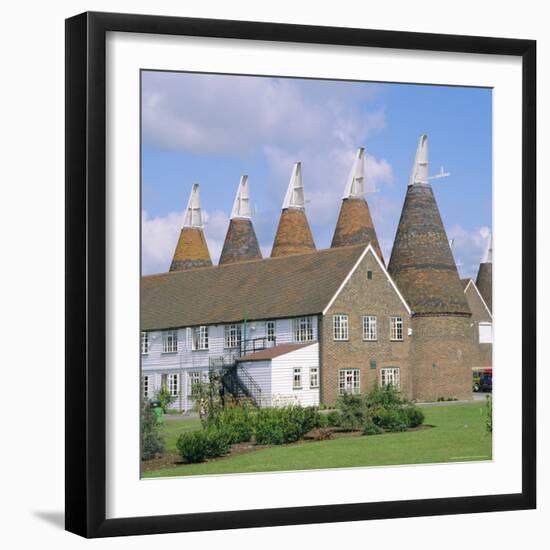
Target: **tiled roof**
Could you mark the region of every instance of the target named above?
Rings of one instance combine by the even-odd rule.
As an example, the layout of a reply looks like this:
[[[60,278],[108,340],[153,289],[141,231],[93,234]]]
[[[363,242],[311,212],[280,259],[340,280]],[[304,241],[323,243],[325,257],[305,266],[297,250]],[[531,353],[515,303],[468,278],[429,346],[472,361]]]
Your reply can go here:
[[[321,313],[338,289],[359,258],[366,247],[360,245],[318,251],[313,253],[192,269],[142,277],[141,284],[141,330],[149,330],[244,321],[291,317]]]
[[[367,244],[371,243],[376,253],[382,261],[384,261],[368,205],[366,201],[362,198],[345,198],[342,203],[332,242],[331,247],[348,246],[360,244]]]
[[[315,245],[307,218],[304,209],[298,208],[286,208],[282,210],[271,254],[272,258],[283,256],[306,253],[315,251]]]
[[[280,356],[314,344],[316,342],[309,342],[305,343],[283,344],[282,345],[276,346],[243,356],[237,360],[241,362],[256,361],[269,360]]]
[[[250,260],[262,259],[261,252],[251,220],[246,218],[235,218],[230,220],[228,229],[219,261],[219,265]]]
[[[388,270],[415,314],[471,314],[464,292],[432,189],[430,184],[417,184],[408,187],[402,212],[397,231]]]
[[[211,266],[212,264],[206,240],[202,229],[195,227],[182,227],[170,268],[170,272],[199,267]]]

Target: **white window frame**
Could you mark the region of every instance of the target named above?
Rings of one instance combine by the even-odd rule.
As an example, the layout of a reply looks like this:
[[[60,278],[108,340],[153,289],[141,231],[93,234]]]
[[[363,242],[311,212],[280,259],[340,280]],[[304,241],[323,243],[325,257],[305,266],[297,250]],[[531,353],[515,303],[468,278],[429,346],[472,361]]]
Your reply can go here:
[[[363,333],[363,341],[377,341],[377,316],[373,315],[364,315],[362,319]]]
[[[265,330],[266,336],[266,341],[269,342],[275,342],[276,340],[276,322],[277,321],[274,320],[270,321],[266,321],[266,326]]]
[[[176,397],[179,395],[179,374],[177,373],[169,373],[167,376],[167,387],[169,392],[171,396]]]
[[[349,341],[349,315],[345,314],[334,314],[333,317],[333,341]]]
[[[311,367],[310,370],[309,374],[310,382],[310,388],[313,389],[319,388],[319,368],[317,367]]]
[[[478,336],[479,344],[493,344],[492,327],[492,322],[478,322]]]
[[[204,325],[193,328],[192,351],[201,351],[209,349],[209,327]]]
[[[390,341],[403,341],[403,337],[404,327],[403,317],[395,315],[390,317]]]
[[[295,390],[301,390],[302,388],[302,368],[300,367],[296,367],[294,368],[293,369],[293,380],[292,389]]]
[[[177,330],[167,330],[162,332],[163,353],[177,353],[178,349],[178,339]]]
[[[192,397],[192,398],[196,397],[196,395],[193,390],[193,388],[196,384],[200,383],[202,378],[201,376],[201,372],[199,371],[191,371],[187,373],[188,379],[188,392],[187,390],[188,397]]]
[[[380,369],[380,383],[381,387],[389,386],[393,387],[396,391],[400,391],[400,367],[385,367]]]
[[[242,341],[242,328],[240,324],[234,324],[230,325],[224,325],[224,349],[231,349],[240,348]]]
[[[149,352],[149,333],[146,331],[142,331],[141,334],[141,354],[146,356]]]
[[[339,369],[339,395],[344,395],[345,393],[356,394],[360,394],[360,369]]]
[[[313,341],[313,324],[312,317],[302,317],[293,319],[293,333],[295,342],[302,342]]]
[[[143,375],[142,378],[142,388],[143,396],[146,400],[149,396],[149,375]]]

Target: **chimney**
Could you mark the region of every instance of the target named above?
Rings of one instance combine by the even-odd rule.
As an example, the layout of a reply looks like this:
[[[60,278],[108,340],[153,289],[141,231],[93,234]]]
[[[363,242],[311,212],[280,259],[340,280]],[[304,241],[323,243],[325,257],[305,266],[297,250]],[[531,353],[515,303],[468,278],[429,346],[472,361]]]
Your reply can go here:
[[[203,232],[202,215],[200,206],[199,185],[194,183],[189,198],[188,204],[179,238],[170,267],[170,271],[176,271],[199,267],[211,266],[212,264],[206,241]]]
[[[286,195],[283,203],[281,215],[272,250],[271,257],[276,257],[313,252],[316,250],[312,235],[305,212],[305,203],[300,162],[295,162]]]
[[[487,246],[483,259],[480,264],[476,281],[476,285],[488,308],[492,311],[492,236],[490,233]]]
[[[376,253],[383,262],[383,258],[369,208],[365,196],[365,148],[358,148],[351,171],[349,175],[341,206],[340,212],[333,237],[331,248],[371,243]]]
[[[219,262],[219,265],[234,263],[251,260],[263,259],[261,253],[255,232],[252,224],[251,217],[248,176],[244,174],[240,180],[235,199],[228,229]]]

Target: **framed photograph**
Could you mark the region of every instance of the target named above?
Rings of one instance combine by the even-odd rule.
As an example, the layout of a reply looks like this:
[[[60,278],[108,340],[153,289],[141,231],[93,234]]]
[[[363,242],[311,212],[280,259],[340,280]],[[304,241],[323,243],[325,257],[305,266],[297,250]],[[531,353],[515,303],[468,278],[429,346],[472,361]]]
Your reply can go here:
[[[528,40],[87,12],[66,20],[66,529],[82,536],[98,537],[528,509],[536,506],[536,367],[535,42]]]

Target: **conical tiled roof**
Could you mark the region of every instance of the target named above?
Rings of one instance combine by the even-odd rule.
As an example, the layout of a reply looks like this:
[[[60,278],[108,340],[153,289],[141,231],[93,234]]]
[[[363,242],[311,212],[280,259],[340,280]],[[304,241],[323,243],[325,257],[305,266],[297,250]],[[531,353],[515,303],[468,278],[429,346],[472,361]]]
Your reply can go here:
[[[483,260],[480,264],[476,281],[476,285],[488,308],[492,311],[492,236],[489,236],[488,245]]]
[[[316,250],[311,231],[305,212],[305,206],[304,193],[301,172],[301,163],[295,163],[283,205],[281,214],[271,254],[271,257],[277,257],[312,252]]]
[[[249,199],[249,191],[248,176],[244,175],[241,178],[237,192],[229,225],[219,262],[220,265],[245,261],[261,259],[262,257],[260,249],[251,219],[251,213]]]
[[[427,136],[421,136],[414,165],[396,235],[388,270],[410,305],[415,314],[470,314],[456,266],[431,185],[428,180]]]
[[[176,271],[193,268],[211,266],[212,264],[206,241],[202,227],[202,215],[200,205],[199,188],[199,184],[194,184],[191,191],[185,216],[183,225],[170,267],[170,271]]]
[[[347,184],[333,238],[331,247],[346,246],[371,243],[377,255],[384,261],[368,205],[364,197],[365,192],[364,183],[364,148],[359,148]]]

